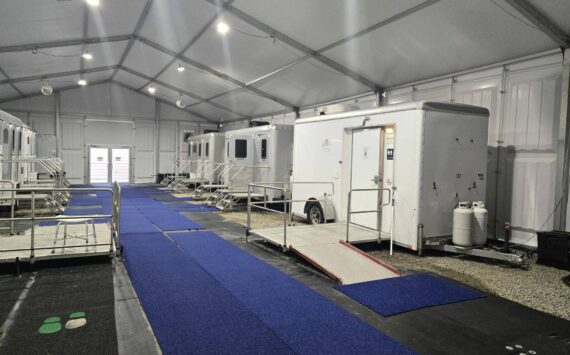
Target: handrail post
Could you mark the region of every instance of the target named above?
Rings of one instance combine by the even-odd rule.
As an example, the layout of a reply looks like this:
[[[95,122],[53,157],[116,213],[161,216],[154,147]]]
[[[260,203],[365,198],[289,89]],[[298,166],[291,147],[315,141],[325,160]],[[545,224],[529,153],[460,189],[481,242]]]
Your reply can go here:
[[[31,252],[30,256],[31,262],[35,257],[34,253],[35,233],[35,191],[32,190],[31,193]]]
[[[247,205],[247,214],[246,233],[246,242],[248,242],[248,238],[251,226],[251,184],[248,184],[248,188]]]
[[[349,243],[349,228],[350,224],[351,208],[351,203],[352,191],[351,189],[348,193],[348,197],[347,214],[347,220],[346,225],[347,223],[346,232],[346,242]]]
[[[12,200],[11,203],[11,235],[14,235],[14,230],[15,222],[14,224],[15,210],[15,206],[16,202],[15,197],[15,186],[14,182],[10,182],[12,188],[11,195]]]
[[[287,204],[286,200],[284,200],[283,205],[284,211],[283,215],[284,229],[284,243],[283,245],[286,250],[287,247],[287,221],[288,215],[285,211],[286,206]]]

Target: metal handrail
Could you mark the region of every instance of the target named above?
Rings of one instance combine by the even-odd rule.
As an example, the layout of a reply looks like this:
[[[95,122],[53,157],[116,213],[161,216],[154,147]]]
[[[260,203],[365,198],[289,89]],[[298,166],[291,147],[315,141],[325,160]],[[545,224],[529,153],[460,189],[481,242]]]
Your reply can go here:
[[[11,184],[12,189],[11,194],[11,208],[10,215],[13,220],[15,216],[15,195],[16,185],[14,181],[8,180],[0,180],[0,184],[4,184],[7,183]],[[13,235],[14,233],[14,221],[12,220],[10,224],[10,234]],[[4,189],[1,190],[4,191]]]
[[[264,188],[265,192],[269,189],[276,191],[282,191],[285,197],[286,192],[287,192],[285,188],[281,188],[272,186],[260,185],[249,183],[247,191],[248,195],[247,200],[247,215],[246,238],[246,242],[248,242],[248,237],[251,225],[251,207],[258,207],[261,209],[269,210],[266,206],[262,207],[257,206],[252,204],[251,197],[252,187]],[[285,212],[287,207],[287,203],[285,198],[282,202],[283,204],[283,212],[275,211],[276,213],[283,214],[283,221],[284,225],[283,236],[283,247],[287,249],[287,212]],[[264,196],[267,196],[266,192]],[[265,201],[266,197],[264,197]]]
[[[255,208],[283,215],[283,248],[287,250],[287,229],[288,221],[292,221],[292,204],[298,202],[307,202],[307,199],[292,200],[292,191],[283,187],[276,187],[270,185],[281,184],[287,184],[290,186],[296,184],[331,184],[334,192],[334,183],[328,182],[304,181],[306,182],[293,181],[295,182],[274,182],[252,183],[248,184],[247,216],[246,237],[246,241],[247,243],[251,228],[251,209]],[[267,190],[280,191],[283,193],[284,199],[276,201],[270,201],[270,203],[279,203],[283,204],[283,212],[272,209],[267,207]],[[253,188],[263,189],[264,200],[257,202],[251,202],[251,195]],[[311,200],[323,203],[325,216],[325,224],[326,222],[327,199],[333,194],[328,195],[325,192],[322,199]]]
[[[289,186],[297,184],[318,184],[316,185],[322,184],[331,185],[331,195],[334,195],[335,191],[334,184],[334,182],[328,181],[285,181],[283,182],[263,182],[263,184],[274,185],[289,185]]]
[[[392,190],[388,188],[368,188],[364,189],[350,189],[348,193],[347,213],[346,232],[346,242],[349,243],[349,232],[351,220],[351,215],[354,214],[371,213],[375,212],[378,213],[382,213],[382,208],[390,204],[392,194]],[[376,210],[371,210],[353,211],[351,210],[352,194],[354,192],[369,192],[371,191],[375,191],[378,193],[385,191],[388,191],[389,194],[388,203],[383,203],[383,198],[380,199],[378,206]],[[381,228],[379,228],[379,238],[381,238]],[[390,238],[392,244],[392,234]]]
[[[29,217],[20,217],[0,218],[0,222],[31,221],[30,250],[30,259],[33,263],[35,256],[35,250],[47,249],[45,248],[35,248],[35,222],[40,221],[59,220],[63,219],[68,220],[99,219],[111,218],[111,241],[108,245],[110,246],[110,253],[113,253],[113,245],[118,255],[120,254],[120,194],[121,190],[119,185],[116,182],[114,188],[50,188],[32,188],[23,190],[14,188],[10,189],[2,189],[2,191],[14,193],[20,191],[31,192],[31,211]],[[104,191],[112,193],[112,214],[73,215],[65,216],[60,215],[56,216],[36,216],[36,194],[42,192],[46,193],[53,192],[76,192],[78,191]],[[20,251],[23,249],[15,249],[11,250],[0,250],[0,252],[7,252]],[[75,248],[80,246],[69,246],[65,245],[57,248]],[[108,243],[92,245],[94,246],[104,246]]]

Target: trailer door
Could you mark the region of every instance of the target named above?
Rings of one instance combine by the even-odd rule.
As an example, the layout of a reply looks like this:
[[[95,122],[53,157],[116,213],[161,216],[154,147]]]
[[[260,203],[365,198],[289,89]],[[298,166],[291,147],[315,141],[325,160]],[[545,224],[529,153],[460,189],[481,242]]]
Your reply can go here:
[[[270,163],[274,165],[280,162],[275,162],[271,161],[274,157],[270,157],[269,146],[269,135],[265,133],[256,135],[255,140],[255,166],[253,173],[253,182],[267,182],[272,180],[269,177],[269,170]]]
[[[352,135],[351,189],[378,189],[382,178],[380,173],[381,169],[381,145],[382,132],[382,128],[364,129],[354,130]],[[369,211],[378,209],[379,199],[379,195],[378,191],[352,191],[351,211]],[[379,226],[380,214],[376,212],[352,214],[350,218],[352,223],[373,229],[378,230]]]

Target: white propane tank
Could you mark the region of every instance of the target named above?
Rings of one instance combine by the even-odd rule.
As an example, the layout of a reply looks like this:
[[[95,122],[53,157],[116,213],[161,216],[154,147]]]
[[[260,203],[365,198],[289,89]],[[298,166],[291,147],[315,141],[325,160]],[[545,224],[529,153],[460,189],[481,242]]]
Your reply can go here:
[[[467,202],[459,202],[458,206],[454,209],[453,218],[453,232],[452,239],[454,244],[458,246],[465,247],[469,247],[473,246],[472,228],[473,222],[473,211],[471,208],[471,203]]]
[[[472,224],[473,232],[473,243],[477,246],[482,246],[486,245],[487,235],[488,211],[486,210],[484,202],[480,201],[475,201],[477,202],[473,202],[473,226]]]

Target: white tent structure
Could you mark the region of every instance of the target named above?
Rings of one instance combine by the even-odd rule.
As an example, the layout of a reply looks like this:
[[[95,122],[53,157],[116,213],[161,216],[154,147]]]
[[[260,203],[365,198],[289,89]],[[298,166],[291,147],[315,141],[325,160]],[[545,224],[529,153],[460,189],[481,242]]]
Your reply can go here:
[[[244,128],[252,118],[261,118],[277,123],[292,123],[296,118],[426,99],[462,102],[485,106],[491,111],[489,134],[489,176],[487,202],[495,232],[500,235],[504,221],[512,222],[514,241],[525,242],[537,229],[566,228],[569,145],[567,124],[570,120],[568,108],[570,27],[568,1],[510,0],[289,0],[145,0],[99,1],[99,6],[91,6],[85,1],[6,0],[0,2],[0,108],[21,118],[38,132],[38,145],[46,156],[55,154],[65,161],[70,182],[88,182],[88,149],[99,144],[130,146],[132,163],[131,182],[154,181],[159,173],[167,173],[177,159],[186,159],[185,133],[200,134],[206,129]],[[54,89],[52,96],[44,96],[39,89],[47,84]]]

